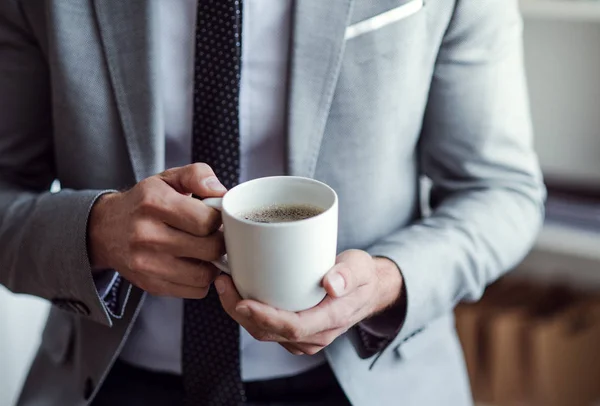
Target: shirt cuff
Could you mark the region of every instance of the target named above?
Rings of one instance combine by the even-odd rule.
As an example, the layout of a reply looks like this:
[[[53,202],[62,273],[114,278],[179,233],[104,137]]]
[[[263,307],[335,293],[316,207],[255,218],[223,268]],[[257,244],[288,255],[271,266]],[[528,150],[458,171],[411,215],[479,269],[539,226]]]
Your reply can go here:
[[[108,270],[97,273],[93,276],[97,291],[105,306],[109,314],[113,317],[118,319],[122,318],[127,300],[132,286],[128,283],[124,283],[123,278],[115,271]]]
[[[99,295],[102,300],[105,300],[111,289],[119,277],[118,273],[115,271],[106,270],[101,272],[96,273],[93,277],[96,288]]]

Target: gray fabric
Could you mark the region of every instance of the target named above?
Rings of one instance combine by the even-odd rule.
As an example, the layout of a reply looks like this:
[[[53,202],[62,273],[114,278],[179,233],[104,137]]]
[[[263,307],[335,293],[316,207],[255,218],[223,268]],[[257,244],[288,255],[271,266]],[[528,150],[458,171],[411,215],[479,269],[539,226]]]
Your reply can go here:
[[[460,299],[479,299],[485,286],[519,262],[533,242],[541,222],[544,191],[533,147],[522,62],[521,23],[516,0],[465,0],[430,2],[415,15],[344,41],[345,27],[392,9],[405,2],[396,0],[304,0],[296,2],[291,79],[288,156],[290,174],[312,176],[333,186],[340,196],[339,249],[358,248],[395,260],[404,274],[408,297],[407,319],[402,330],[370,370],[373,360],[358,357],[352,331],[331,344],[325,353],[350,400],[356,405],[471,405],[463,362],[450,311]],[[124,188],[163,169],[164,141],[160,111],[160,84],[156,82],[157,58],[152,49],[154,11],[147,0],[82,2],[69,0],[39,1],[9,0],[0,3],[0,283],[12,290],[44,297],[62,305],[52,310],[41,346],[18,405],[85,405],[102,380],[120,348],[144,295],[134,287],[120,319],[110,318],[96,293],[86,255],[86,224],[91,204],[103,190]],[[419,181],[424,174],[433,181],[432,216],[421,219]],[[63,190],[53,195],[47,191],[54,177],[60,179]]]

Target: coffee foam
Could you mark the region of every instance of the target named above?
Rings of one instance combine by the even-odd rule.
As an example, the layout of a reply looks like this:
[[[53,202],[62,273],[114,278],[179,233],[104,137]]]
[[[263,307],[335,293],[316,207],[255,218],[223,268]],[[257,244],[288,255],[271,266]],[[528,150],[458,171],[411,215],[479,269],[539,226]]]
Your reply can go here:
[[[247,220],[259,223],[277,223],[298,221],[314,217],[325,211],[318,207],[307,205],[272,205],[248,212],[245,213],[240,216]]]

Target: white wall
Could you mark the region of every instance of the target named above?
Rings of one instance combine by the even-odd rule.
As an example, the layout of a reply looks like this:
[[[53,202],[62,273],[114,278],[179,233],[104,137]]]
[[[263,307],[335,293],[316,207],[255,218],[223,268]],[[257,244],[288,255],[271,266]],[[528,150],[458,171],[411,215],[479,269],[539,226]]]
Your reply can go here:
[[[567,20],[526,17],[524,33],[525,56],[536,139],[536,146],[545,174],[563,181],[576,181],[600,185],[600,48],[598,44],[600,40],[600,21]]]
[[[0,286],[0,406],[10,406],[14,403],[26,373],[40,341],[41,331],[48,312],[48,303],[42,300],[28,296],[19,296],[11,294],[7,290]]]

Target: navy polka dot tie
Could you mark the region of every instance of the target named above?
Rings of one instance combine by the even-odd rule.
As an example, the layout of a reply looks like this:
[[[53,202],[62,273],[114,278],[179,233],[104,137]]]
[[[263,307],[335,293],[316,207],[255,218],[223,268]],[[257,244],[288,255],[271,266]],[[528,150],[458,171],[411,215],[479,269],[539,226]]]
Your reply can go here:
[[[196,33],[194,107],[192,157],[194,162],[205,162],[211,166],[223,184],[228,188],[235,186],[239,178],[239,95],[241,67],[242,0],[199,0]],[[208,405],[236,406],[246,401],[240,374],[239,327],[223,310],[213,286],[204,300],[185,300],[182,352],[182,366],[186,397],[186,405]]]

